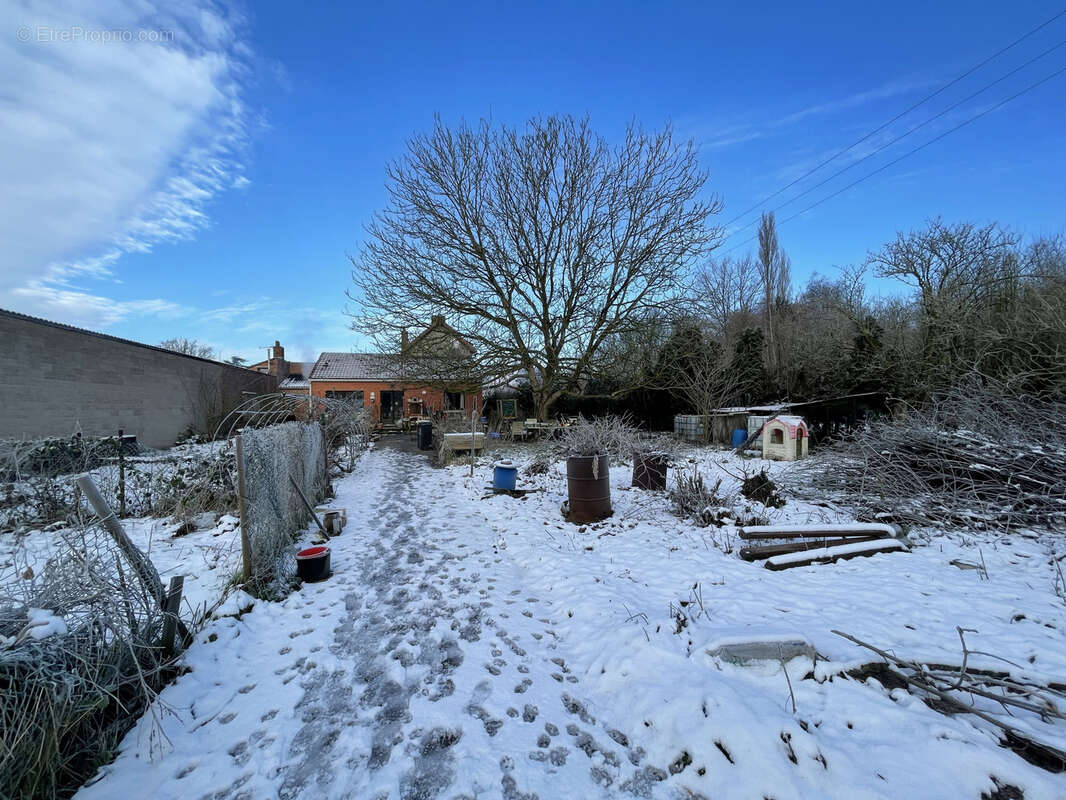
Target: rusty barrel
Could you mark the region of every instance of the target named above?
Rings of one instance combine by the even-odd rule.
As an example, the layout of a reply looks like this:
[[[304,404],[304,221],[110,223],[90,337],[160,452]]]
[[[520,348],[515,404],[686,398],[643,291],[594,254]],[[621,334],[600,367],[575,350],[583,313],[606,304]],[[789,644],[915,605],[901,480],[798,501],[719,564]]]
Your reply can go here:
[[[634,453],[633,458],[634,463],[632,481],[632,487],[648,490],[665,490],[667,482],[667,466],[668,462],[666,456],[658,453]]]
[[[579,524],[598,521],[610,516],[612,512],[610,498],[609,467],[607,454],[596,456],[572,456],[567,459],[567,477],[569,496],[569,521]]]

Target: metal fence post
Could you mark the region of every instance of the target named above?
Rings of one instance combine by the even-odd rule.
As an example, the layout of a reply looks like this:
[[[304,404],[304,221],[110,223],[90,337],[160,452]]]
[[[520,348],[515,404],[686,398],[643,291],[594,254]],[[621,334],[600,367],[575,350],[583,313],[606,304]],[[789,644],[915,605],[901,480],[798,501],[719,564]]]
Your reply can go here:
[[[252,553],[247,520],[247,497],[243,453],[242,438],[239,433],[236,438],[237,486],[239,506],[243,572],[243,581],[250,581],[252,574]]]
[[[124,429],[118,429],[118,459],[119,477],[118,481],[119,507],[119,517],[123,518],[127,515],[126,502],[125,458],[124,455]]]

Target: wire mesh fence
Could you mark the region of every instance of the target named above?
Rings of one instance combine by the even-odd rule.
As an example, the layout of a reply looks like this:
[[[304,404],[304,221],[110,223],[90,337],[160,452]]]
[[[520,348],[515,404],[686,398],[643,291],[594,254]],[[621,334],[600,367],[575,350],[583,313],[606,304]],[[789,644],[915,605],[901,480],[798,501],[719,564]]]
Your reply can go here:
[[[296,535],[309,521],[310,513],[304,501],[313,504],[325,496],[328,486],[326,445],[324,428],[317,423],[287,422],[260,429],[247,428],[241,431],[238,448],[241,516],[245,550],[245,589],[258,596],[276,596],[285,594],[294,581],[296,570],[294,539]]]

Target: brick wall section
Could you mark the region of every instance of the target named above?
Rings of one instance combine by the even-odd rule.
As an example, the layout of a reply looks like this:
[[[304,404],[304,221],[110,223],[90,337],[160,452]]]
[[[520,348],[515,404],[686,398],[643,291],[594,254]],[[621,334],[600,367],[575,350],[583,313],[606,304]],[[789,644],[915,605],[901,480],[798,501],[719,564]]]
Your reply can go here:
[[[363,391],[364,406],[370,410],[375,421],[380,420],[380,400],[382,391],[404,391],[404,408],[409,408],[415,404],[408,403],[409,397],[423,400],[425,408],[439,411],[444,409],[444,393],[442,389],[407,383],[392,383],[384,381],[333,381],[313,380],[312,385],[312,395],[319,397],[325,397],[327,391]],[[481,393],[465,393],[464,398],[464,407],[468,412],[472,403],[476,400],[478,411],[483,414],[483,399]],[[371,392],[375,395],[371,401]]]
[[[222,363],[186,356],[149,346],[0,310],[0,438],[24,438],[70,435],[80,429],[85,435],[111,435],[121,428],[149,447],[169,447],[187,428],[204,429],[207,416],[216,419],[242,401],[242,392],[266,393],[276,391],[276,378]]]

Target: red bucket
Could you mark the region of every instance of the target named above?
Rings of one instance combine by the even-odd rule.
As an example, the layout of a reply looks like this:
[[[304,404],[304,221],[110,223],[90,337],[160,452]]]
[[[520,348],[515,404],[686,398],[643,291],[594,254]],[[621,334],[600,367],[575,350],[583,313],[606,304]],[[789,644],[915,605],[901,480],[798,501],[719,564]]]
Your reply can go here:
[[[298,576],[305,582],[313,582],[327,579],[331,573],[330,566],[330,548],[325,546],[316,546],[298,552],[296,556]]]

